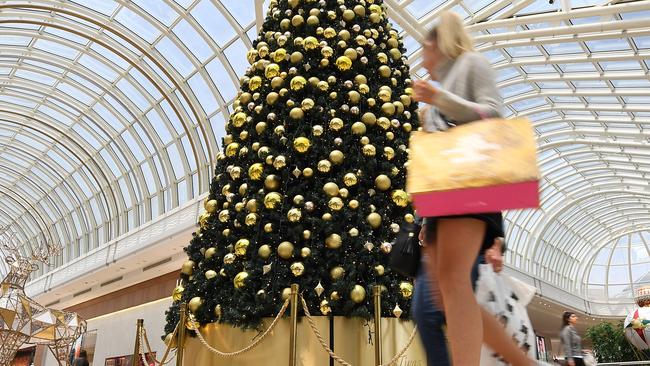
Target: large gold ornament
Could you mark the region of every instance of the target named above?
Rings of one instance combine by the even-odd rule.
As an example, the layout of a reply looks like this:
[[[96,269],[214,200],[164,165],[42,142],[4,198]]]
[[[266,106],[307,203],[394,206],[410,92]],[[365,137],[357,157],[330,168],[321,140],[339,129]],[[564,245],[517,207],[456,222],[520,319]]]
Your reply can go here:
[[[412,297],[413,293],[413,284],[409,282],[403,281],[400,284],[400,290],[402,297],[406,299],[410,299]]]
[[[345,270],[340,266],[336,266],[330,270],[330,276],[332,279],[333,280],[338,280],[342,278],[345,274]]]
[[[264,184],[266,189],[271,191],[275,191],[279,189],[280,188],[281,180],[279,176],[275,175],[268,175],[265,179]]]
[[[375,180],[375,185],[379,190],[384,191],[390,189],[392,183],[389,177],[383,174],[380,174]]]
[[[226,156],[230,157],[234,157],[237,153],[239,150],[239,144],[235,142],[231,142],[233,143],[228,144],[226,148]]]
[[[310,256],[311,254],[311,249],[307,247],[303,247],[301,250],[301,256],[304,258],[306,258]]]
[[[382,216],[377,213],[373,212],[367,216],[367,221],[371,226],[372,228],[376,229],[380,227],[382,219],[381,217]]]
[[[262,81],[261,77],[257,76],[253,76],[249,81],[249,89],[254,91],[261,87],[262,83]]]
[[[295,262],[291,264],[290,269],[293,275],[296,277],[302,276],[304,273],[305,268],[303,263],[301,262]]]
[[[271,79],[279,75],[280,73],[280,68],[278,64],[272,63],[268,65],[267,65],[265,69],[265,75],[267,79]]]
[[[249,272],[242,271],[237,274],[234,279],[233,282],[235,288],[240,289],[246,286],[246,281],[249,276]]]
[[[293,91],[298,91],[302,89],[306,86],[307,82],[307,81],[304,77],[300,76],[296,76],[291,79],[290,86]]]
[[[246,215],[245,220],[245,224],[248,226],[252,226],[256,225],[258,219],[258,215],[254,213],[250,213]]]
[[[194,297],[189,301],[188,305],[189,309],[192,313],[196,313],[196,312],[201,306],[203,302],[203,300],[199,297]]]
[[[325,173],[329,172],[331,168],[331,162],[327,160],[322,160],[318,162],[317,167],[318,171]]]
[[[216,212],[218,208],[218,201],[213,199],[211,200],[206,201],[205,206],[206,210],[208,213],[212,213]]]
[[[247,239],[239,239],[236,243],[234,249],[234,254],[240,257],[245,256],[249,245],[250,245],[250,241]]]
[[[385,156],[387,160],[392,160],[395,156],[395,152],[393,148],[389,147],[385,147],[384,150],[384,156]]]
[[[357,121],[352,125],[351,130],[355,135],[362,135],[366,133],[366,126],[364,123]]]
[[[259,163],[255,163],[250,166],[248,172],[249,177],[254,180],[260,180],[262,176],[263,172],[263,164]]]
[[[195,262],[190,260],[187,261],[183,263],[181,272],[186,275],[191,276],[193,273]]]
[[[408,196],[408,194],[403,190],[396,190],[391,193],[391,198],[394,203],[398,206],[401,207],[405,207],[407,206],[409,201]]]
[[[179,301],[182,299],[182,295],[184,291],[184,287],[182,285],[178,285],[180,286],[175,287],[172,294],[173,301]]]
[[[303,44],[304,49],[310,51],[308,50],[313,50],[319,47],[319,43],[317,39],[316,38],[312,36],[309,36],[304,39]]]
[[[277,251],[278,255],[283,259],[290,259],[293,255],[294,248],[293,244],[287,241],[286,241],[284,242],[283,242],[278,246]]]
[[[332,249],[336,249],[341,247],[342,243],[342,239],[340,235],[336,234],[330,234],[326,239],[326,247]]]
[[[279,193],[275,192],[270,192],[265,196],[264,200],[264,204],[267,209],[275,209],[282,201],[282,197]]]
[[[342,163],[344,159],[344,153],[339,150],[334,150],[329,154],[329,158],[334,164],[338,164],[337,165]]]
[[[336,61],[336,65],[338,69],[342,71],[346,71],[350,69],[352,66],[352,61],[349,57],[345,56],[340,56]],[[261,80],[260,78],[260,82],[261,84]]]
[[[289,115],[290,117],[295,120],[300,120],[304,118],[304,112],[302,108],[295,107],[294,109],[293,107],[289,113]]]
[[[343,181],[345,185],[349,187],[353,186],[357,184],[358,180],[357,176],[353,173],[348,173],[344,175]]]
[[[299,137],[295,139],[293,143],[294,149],[300,153],[304,153],[308,151],[311,145],[311,143],[309,139],[305,137]]]
[[[297,208],[293,208],[289,210],[287,214],[287,217],[290,222],[297,222],[301,220],[302,216],[301,210]]]
[[[352,289],[350,293],[350,297],[356,304],[360,303],[364,301],[366,297],[366,291],[364,287],[360,285],[355,285],[353,289]]]
[[[342,199],[338,197],[334,197],[329,200],[328,205],[329,208],[335,211],[338,211],[342,209],[344,205]]]
[[[363,154],[366,156],[372,157],[376,155],[376,150],[375,146],[371,144],[366,144],[368,145],[364,145],[362,149]]]
[[[266,259],[270,256],[271,252],[271,250],[270,246],[265,244],[265,245],[260,246],[258,250],[258,254],[261,258]]]
[[[339,188],[337,184],[332,182],[328,182],[323,186],[323,190],[327,195],[331,197],[336,196],[339,194]]]
[[[335,131],[338,131],[343,128],[344,124],[343,120],[339,118],[333,118],[331,121],[330,119],[329,128]]]

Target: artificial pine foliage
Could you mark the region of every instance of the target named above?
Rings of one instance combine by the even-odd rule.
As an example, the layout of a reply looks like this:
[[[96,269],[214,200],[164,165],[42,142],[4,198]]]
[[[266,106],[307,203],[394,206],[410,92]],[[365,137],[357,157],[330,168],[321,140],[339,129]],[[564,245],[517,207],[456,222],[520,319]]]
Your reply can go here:
[[[252,50],[247,55],[250,67],[241,81],[241,91],[229,120],[204,212],[199,219],[200,227],[185,250],[190,258],[183,266],[184,289],[176,289],[175,304],[167,313],[166,333],[171,333],[178,319],[178,301],[187,302],[201,324],[219,321],[243,327],[256,327],[264,316],[274,316],[282,305],[291,283],[298,283],[312,314],[350,316],[368,318],[372,316],[372,286],[383,285],[382,307],[384,316],[408,315],[413,284],[389,270],[387,263],[392,241],[403,222],[413,220],[412,210],[405,191],[408,133],[418,127],[416,104],[411,97],[409,72],[401,39],[388,21],[382,0],[272,0],[266,20]]]

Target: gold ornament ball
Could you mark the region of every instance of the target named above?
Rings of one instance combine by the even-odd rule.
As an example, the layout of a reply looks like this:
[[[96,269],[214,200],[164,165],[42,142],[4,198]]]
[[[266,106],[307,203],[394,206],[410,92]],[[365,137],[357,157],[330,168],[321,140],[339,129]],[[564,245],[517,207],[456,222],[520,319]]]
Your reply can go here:
[[[258,219],[258,215],[254,213],[250,213],[246,215],[245,220],[245,224],[248,226],[252,226],[256,225]]]
[[[402,297],[406,299],[410,299],[412,297],[413,293],[413,284],[409,282],[403,281],[400,284],[400,290]]]
[[[226,156],[229,157],[234,157],[237,153],[239,150],[239,144],[235,142],[228,144],[226,148]]]
[[[374,113],[370,112],[368,112],[364,114],[361,119],[363,123],[370,126],[374,125],[377,119]]]
[[[338,292],[337,291],[333,291],[330,295],[330,299],[335,301],[340,299],[340,296]]]
[[[414,215],[413,215],[409,213],[404,216],[405,221],[409,223],[413,223],[415,220],[415,219]]]
[[[203,302],[203,300],[199,297],[194,297],[189,301],[188,305],[189,309],[192,313],[196,313],[201,306]]]
[[[297,64],[303,61],[303,55],[301,52],[295,51],[297,52],[293,52],[290,57],[290,62],[293,64]]]
[[[331,162],[327,160],[322,160],[318,162],[317,168],[319,172],[326,173],[330,171],[331,167]]]
[[[326,213],[322,215],[322,220],[327,221],[331,221],[333,217],[330,213]]]
[[[294,120],[300,120],[304,118],[304,112],[302,108],[295,107],[294,109],[293,107],[289,113],[290,118],[291,118]]]
[[[233,253],[229,253],[225,255],[223,259],[224,264],[231,264],[235,261],[236,257]]]
[[[308,151],[311,145],[311,143],[309,139],[305,137],[299,137],[294,140],[293,145],[295,150],[300,153],[304,153]]]
[[[354,123],[351,128],[352,133],[356,135],[362,135],[366,133],[366,125],[362,122],[357,121],[357,122]]]
[[[275,191],[279,189],[280,188],[281,180],[279,176],[275,175],[270,175],[265,178],[264,184],[266,189],[271,191]]]
[[[295,262],[291,264],[290,269],[292,273],[295,277],[298,277],[303,275],[305,270],[304,264],[301,262]]]
[[[313,169],[309,168],[304,168],[306,169],[303,169],[302,173],[305,177],[309,178],[309,177],[313,176]]]
[[[357,51],[351,48],[347,48],[344,52],[344,56],[348,57],[350,60],[354,61],[356,60],[358,55]]]
[[[390,67],[386,66],[387,65],[383,65],[379,67],[379,73],[382,77],[386,78],[390,77],[391,73],[392,73]]]
[[[301,107],[304,111],[308,111],[312,109],[313,108],[315,104],[312,98],[305,98],[301,103]]]
[[[273,230],[273,225],[270,223],[268,223],[264,225],[264,231],[268,233],[271,233]]]
[[[314,125],[312,129],[313,132],[312,132],[314,136],[320,136],[323,134],[324,130],[323,126],[319,125]]]
[[[236,242],[234,250],[235,255],[240,257],[245,256],[249,245],[250,245],[250,241],[247,239],[240,239]]]
[[[222,315],[222,309],[221,305],[217,304],[214,309],[214,313],[217,317],[221,317]]]
[[[313,16],[309,16],[307,20],[307,24],[310,26],[315,26],[319,24],[319,19],[317,16],[311,15]]]
[[[347,173],[346,175],[345,173],[343,180],[345,185],[349,187],[353,186],[357,184],[358,180],[357,176],[353,173]]]
[[[235,288],[240,289],[246,286],[246,281],[249,276],[249,272],[242,271],[237,274],[234,279],[233,282]]]
[[[286,241],[284,242],[283,242],[278,246],[277,251],[278,255],[283,259],[290,259],[293,255],[294,247],[292,243]]]
[[[408,194],[403,190],[396,190],[391,193],[391,198],[394,203],[399,207],[405,207],[407,206],[409,201]]]
[[[244,112],[237,112],[232,118],[232,124],[236,127],[240,127],[246,122],[247,116]]]
[[[328,196],[333,197],[338,195],[339,193],[339,188],[337,184],[332,182],[328,182],[323,186],[323,190]]]
[[[303,237],[305,240],[309,240],[311,237],[311,231],[309,230],[304,230],[303,233]]]
[[[286,300],[290,298],[291,294],[291,288],[287,287],[282,290],[281,295],[282,299],[286,301]]]
[[[390,103],[384,103],[382,106],[382,111],[385,115],[390,116],[391,116],[395,114],[396,108],[394,104]]]
[[[294,27],[298,27],[302,25],[304,22],[304,18],[300,15],[296,15],[292,18],[291,23]]]
[[[267,209],[274,209],[278,207],[278,206],[282,201],[282,197],[279,193],[275,192],[271,192],[266,195],[264,199],[264,204]]]
[[[362,149],[363,154],[366,156],[372,157],[376,155],[376,149],[374,145],[368,144],[366,145],[364,145]]]
[[[339,150],[333,150],[329,155],[329,160],[338,165],[342,163],[344,159],[344,153]]]
[[[208,280],[213,278],[217,276],[217,272],[213,270],[209,270],[205,272],[205,276]]]
[[[342,199],[338,197],[334,197],[330,199],[328,203],[328,207],[334,211],[340,211],[343,207],[344,205]]]
[[[271,250],[270,246],[265,244],[265,245],[260,246],[258,250],[258,254],[261,258],[265,259],[269,258],[270,254],[271,254]]]
[[[366,84],[367,84],[368,81],[366,76],[361,74],[360,74],[356,76],[355,75],[354,81],[357,85]]]
[[[294,204],[298,205],[302,205],[304,201],[304,196],[300,195],[295,195],[293,199]]]
[[[213,247],[210,247],[205,251],[204,256],[207,259],[209,259],[213,257],[217,253],[217,249]]]
[[[298,91],[302,89],[306,86],[307,82],[307,81],[304,77],[300,76],[297,76],[293,77],[290,83],[291,90],[296,91]]]
[[[356,200],[351,200],[348,204],[348,206],[352,209],[357,209],[359,206],[359,202]]]
[[[258,209],[257,202],[257,200],[255,199],[250,199],[246,204],[246,209],[251,213],[256,213]]]
[[[357,228],[353,228],[348,231],[350,232],[348,232],[351,237],[357,237],[359,234],[359,232]]]
[[[374,212],[367,216],[367,221],[370,225],[372,228],[376,229],[380,227],[382,221],[382,217],[378,213]]]
[[[174,289],[172,295],[173,301],[179,301],[182,299],[182,295],[184,291],[184,287],[180,285],[175,288]]]
[[[344,125],[344,123],[342,119],[338,118],[334,118],[330,121],[329,126],[329,128],[335,131],[338,131],[342,129]]]
[[[355,13],[354,11],[350,9],[346,9],[343,13],[343,19],[347,22],[348,22],[354,19],[355,15]]]
[[[280,71],[280,68],[278,64],[272,63],[268,65],[267,65],[265,69],[265,75],[267,79],[271,79],[279,75]]]
[[[385,271],[385,269],[383,265],[378,265],[374,267],[374,268],[377,274],[380,276],[384,275]]]
[[[280,97],[278,93],[274,92],[272,92],[267,95],[266,101],[269,105],[273,105],[278,101],[279,97]]]
[[[389,119],[385,117],[380,117],[377,121],[378,124],[382,129],[387,130],[391,127],[391,123]]]
[[[330,234],[326,239],[325,243],[327,248],[334,249],[340,248],[342,245],[342,239],[340,235],[336,234]]]
[[[387,160],[392,160],[395,156],[395,152],[393,148],[389,147],[385,147],[384,150],[384,156],[385,156]]]
[[[375,180],[375,185],[379,190],[384,191],[390,189],[392,183],[390,179],[387,175],[382,174],[382,175],[377,176]]]
[[[190,276],[193,274],[193,270],[196,262],[189,260],[183,263],[181,272],[186,275]]]
[[[325,299],[321,301],[319,308],[322,315],[327,315],[331,313],[331,308],[329,305],[329,304],[328,300]]]
[[[265,122],[261,122],[257,123],[255,128],[257,133],[260,134],[261,134],[265,131],[267,127],[267,123]]]
[[[311,254],[311,249],[307,247],[303,247],[301,250],[301,257],[306,258],[310,256]]]
[[[336,266],[330,270],[330,276],[332,280],[338,280],[342,278],[345,274],[345,270],[340,266]]]
[[[300,221],[302,217],[302,214],[300,210],[301,209],[293,208],[289,210],[287,214],[287,217],[290,222],[295,222],[293,223]]]
[[[313,50],[319,47],[319,43],[317,39],[316,38],[312,36],[309,36],[305,38],[303,42],[303,46],[305,50]]]
[[[249,177],[253,180],[260,180],[262,176],[263,172],[263,164],[259,163],[255,163],[250,166],[248,172]]]
[[[261,87],[262,83],[262,81],[261,77],[257,76],[255,76],[251,78],[248,83],[249,85],[249,89],[254,91]]]
[[[409,123],[404,123],[402,126],[405,132],[411,132],[412,130],[412,125]]]
[[[337,58],[336,63],[337,68],[341,71],[345,71],[349,70],[352,66],[352,61],[349,57],[345,56],[339,56],[341,57]],[[261,84],[261,77],[260,79],[260,86]]]
[[[206,211],[209,213],[213,213],[217,211],[218,207],[218,203],[217,200],[211,199],[213,200],[208,200],[205,204]]]
[[[350,297],[356,304],[360,303],[364,301],[366,297],[366,291],[364,287],[360,285],[355,285],[353,289],[352,289],[350,293]]]

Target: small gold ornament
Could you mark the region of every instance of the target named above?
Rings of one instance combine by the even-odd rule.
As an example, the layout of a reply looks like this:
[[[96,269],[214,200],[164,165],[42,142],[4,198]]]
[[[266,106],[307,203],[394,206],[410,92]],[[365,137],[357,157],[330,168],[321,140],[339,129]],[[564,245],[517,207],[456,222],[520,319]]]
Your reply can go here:
[[[281,184],[281,180],[279,176],[275,175],[268,175],[265,179],[264,184],[266,189],[271,191],[275,191],[279,189]]]
[[[338,69],[342,71],[346,71],[350,69],[352,66],[352,61],[349,57],[345,56],[340,56],[336,61],[336,65]],[[260,85],[261,83],[261,77],[260,79]],[[255,89],[250,88],[253,90]]]
[[[377,123],[382,129],[387,130],[391,127],[391,123],[389,119],[385,117],[380,117],[377,121]]]
[[[333,197],[338,195],[339,193],[339,188],[337,184],[332,182],[328,182],[323,186],[323,190],[328,196]]]
[[[304,273],[305,268],[303,263],[301,262],[295,262],[291,264],[290,269],[293,275],[296,277],[302,276]]]
[[[175,301],[176,302],[181,300],[182,299],[182,295],[184,291],[184,287],[182,285],[178,285],[180,286],[175,287],[172,294],[173,301]]]
[[[322,135],[324,131],[323,126],[319,125],[316,125],[312,127],[313,135],[317,137]]]
[[[186,275],[190,277],[193,273],[195,262],[190,260],[187,261],[183,263],[181,272]]]
[[[350,297],[356,304],[360,303],[364,301],[366,297],[366,291],[364,287],[360,285],[355,285],[351,292],[350,293]]]
[[[282,201],[282,197],[279,193],[275,192],[270,192],[265,196],[264,200],[264,204],[267,209],[275,209]]]
[[[306,85],[307,81],[304,77],[300,76],[296,76],[294,77],[293,77],[290,83],[290,86],[291,90],[296,91],[302,90]]]
[[[357,209],[359,206],[359,202],[356,200],[351,200],[348,204],[348,206],[352,209]]]
[[[282,299],[285,301],[290,298],[291,294],[291,288],[287,287],[282,290],[281,295]]]
[[[287,217],[290,222],[297,222],[301,220],[302,216],[300,209],[294,208],[293,208],[289,210],[287,214]]]
[[[206,210],[208,213],[212,213],[216,212],[218,208],[218,204],[217,200],[212,199],[207,201],[206,200],[205,206]]]
[[[379,190],[384,191],[390,189],[392,183],[389,177],[383,174],[376,177],[375,181],[375,185]]]
[[[283,259],[290,259],[293,255],[294,247],[292,243],[286,241],[284,242],[283,242],[278,246],[277,251],[278,255]]]
[[[301,102],[301,106],[302,110],[307,111],[311,110],[314,106],[315,104],[312,98],[306,98]]]
[[[334,118],[330,121],[329,126],[329,128],[335,131],[339,131],[340,130],[344,127],[344,123],[342,119],[338,118]]]
[[[408,194],[403,190],[396,190],[391,193],[391,198],[394,203],[399,207],[407,207],[409,201],[408,196]]]
[[[334,301],[336,301],[340,299],[340,296],[338,292],[337,291],[333,291],[330,295],[330,299]]]
[[[331,221],[333,217],[332,216],[330,213],[326,213],[322,215],[322,220],[327,221]]]
[[[413,215],[409,213],[404,216],[405,221],[409,223],[413,223],[415,220],[414,215]]]
[[[251,227],[251,226],[255,226],[259,217],[257,214],[253,213],[250,213],[246,215],[245,220],[245,225]]]
[[[348,93],[348,97],[351,103],[354,104],[358,104],[361,98],[361,96],[359,92],[353,90]]]
[[[240,239],[236,242],[234,250],[235,255],[241,257],[246,255],[247,249],[251,242],[247,239]]]
[[[364,114],[361,119],[363,123],[369,126],[370,126],[374,125],[377,119],[374,113],[370,112],[368,112]]]
[[[344,205],[342,199],[338,197],[332,197],[328,203],[328,207],[334,211],[338,211],[342,209]]]
[[[235,288],[240,289],[246,286],[246,281],[249,276],[249,272],[242,271],[237,274],[234,279],[233,282]]]
[[[401,308],[396,304],[392,312],[396,316],[394,317],[400,318],[403,312]]]
[[[261,122],[257,123],[255,128],[257,133],[260,134],[261,134],[265,131],[267,127],[267,123],[265,122]]]
[[[387,242],[385,242],[380,245],[380,247],[381,251],[386,254],[389,254],[392,250],[392,244]]]
[[[331,168],[331,162],[327,160],[322,160],[318,162],[317,168],[319,172],[325,173],[329,172]]]
[[[299,137],[295,139],[293,143],[294,149],[300,153],[304,153],[308,151],[311,145],[311,143],[309,139],[305,137]]]
[[[272,105],[273,105],[277,102],[280,97],[278,93],[274,92],[271,92],[267,95],[266,100],[267,104]]]
[[[348,173],[344,175],[343,180],[344,184],[349,187],[356,185],[358,183],[358,179],[356,175],[353,173]]]
[[[307,24],[312,27],[318,25],[319,23],[319,18],[316,16],[312,15],[307,18]]]
[[[271,233],[273,230],[273,225],[270,223],[268,223],[264,225],[264,231],[267,233]]]
[[[390,67],[386,66],[387,65],[383,65],[379,67],[379,73],[382,77],[386,78],[390,77],[391,73],[392,73]]]
[[[387,116],[392,116],[395,114],[396,108],[394,104],[390,103],[384,103],[382,106],[382,112]]]
[[[291,23],[294,27],[298,27],[304,24],[304,18],[300,15],[296,15],[292,18]]]
[[[302,172],[303,175],[308,178],[312,176],[313,176],[313,169],[309,168],[304,168]]]
[[[300,120],[304,118],[304,112],[302,108],[295,107],[294,109],[293,107],[289,113],[290,118],[294,119],[295,120]]]
[[[327,248],[334,249],[340,248],[342,244],[342,239],[340,235],[336,234],[330,234],[326,239],[325,243]]]
[[[164,343],[166,346],[173,349],[173,348],[177,348],[177,341],[176,343],[177,338],[171,333],[170,333],[165,336]]]
[[[213,257],[217,253],[217,249],[213,247],[210,247],[205,251],[204,256],[207,259],[209,259]]]
[[[304,49],[308,51],[311,50],[313,50],[319,47],[319,43],[317,39],[316,38],[312,36],[309,36],[304,39],[303,44]]]
[[[400,284],[400,290],[402,297],[406,299],[410,299],[412,297],[413,293],[413,284],[409,282],[403,281]]]
[[[260,246],[258,250],[258,254],[261,258],[266,259],[270,256],[271,252],[271,250],[270,246],[265,244],[265,245]]]
[[[381,217],[382,216],[377,213],[373,212],[374,213],[369,214],[367,218],[367,221],[373,229],[376,229],[380,227],[382,219]]]
[[[338,165],[342,163],[344,159],[344,153],[339,150],[333,150],[329,155],[329,160]]]
[[[214,313],[217,317],[221,317],[222,315],[222,308],[220,304],[217,304],[214,309]]]
[[[265,69],[265,75],[267,79],[271,79],[279,75],[280,73],[280,68],[278,64],[272,63],[268,65],[267,65]]]
[[[297,64],[303,61],[303,55],[301,52],[295,51],[297,52],[293,52],[290,57],[290,62],[293,64]]]
[[[402,125],[402,129],[403,128],[405,132],[411,132],[412,130],[412,125],[409,123],[405,123]]]
[[[352,125],[351,130],[355,135],[362,135],[366,133],[366,126],[364,123],[357,121]]]
[[[327,315],[331,313],[331,308],[329,305],[329,304],[328,300],[325,299],[321,301],[319,308],[322,315]]]
[[[306,258],[310,256],[311,254],[311,249],[307,247],[303,247],[301,250],[301,257]]]
[[[368,145],[364,145],[362,149],[363,154],[366,156],[372,157],[376,155],[376,150],[375,146],[371,144],[366,144]]]
[[[287,54],[286,50],[283,48],[278,48],[275,52],[273,57],[275,62],[278,63],[279,63],[286,60]]]
[[[226,156],[229,157],[234,157],[237,153],[239,150],[239,144],[235,142],[228,144],[226,148]]]
[[[205,272],[205,276],[208,280],[213,278],[217,276],[217,272],[213,270],[209,270]]]
[[[380,276],[384,275],[385,271],[385,269],[383,265],[378,265],[374,267],[374,268],[377,274]]]
[[[349,22],[353,20],[355,16],[355,12],[354,11],[350,9],[346,9],[343,13],[343,19],[347,22]]]
[[[223,259],[224,264],[231,264],[235,262],[236,257],[233,253],[229,253],[225,255]]]
[[[196,312],[201,306],[203,302],[203,300],[199,297],[194,297],[189,301],[188,305],[189,309],[192,313],[196,313]]]
[[[345,274],[345,270],[340,266],[336,266],[330,270],[330,276],[332,279],[333,280],[338,280],[342,278]]]
[[[389,147],[384,147],[384,156],[385,156],[387,160],[392,160],[395,156],[395,152],[393,148]]]
[[[254,91],[261,87],[262,83],[262,81],[261,77],[257,76],[255,76],[251,78],[248,83],[249,85],[249,89]]]

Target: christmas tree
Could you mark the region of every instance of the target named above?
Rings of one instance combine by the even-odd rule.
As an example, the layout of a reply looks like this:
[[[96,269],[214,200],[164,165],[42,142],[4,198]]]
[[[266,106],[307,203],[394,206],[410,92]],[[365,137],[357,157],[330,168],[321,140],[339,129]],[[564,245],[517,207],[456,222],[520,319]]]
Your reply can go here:
[[[409,70],[403,55],[405,50],[398,34],[389,23],[381,0],[272,0],[268,15],[253,48],[247,55],[250,67],[241,81],[241,91],[229,121],[204,212],[199,219],[200,226],[186,250],[189,259],[183,266],[184,288],[180,286],[174,292],[175,303],[167,314],[166,332],[171,333],[178,319],[178,303],[186,302],[201,324],[219,321],[243,327],[255,327],[263,316],[275,316],[289,294],[291,283],[297,283],[313,314],[351,316],[369,318],[373,312],[371,294],[373,285],[383,285],[382,306],[384,316],[398,316],[410,308],[412,283],[390,271],[387,265],[391,244],[402,222],[413,222],[412,208],[404,188],[409,132],[418,126],[416,104],[411,97]]]

